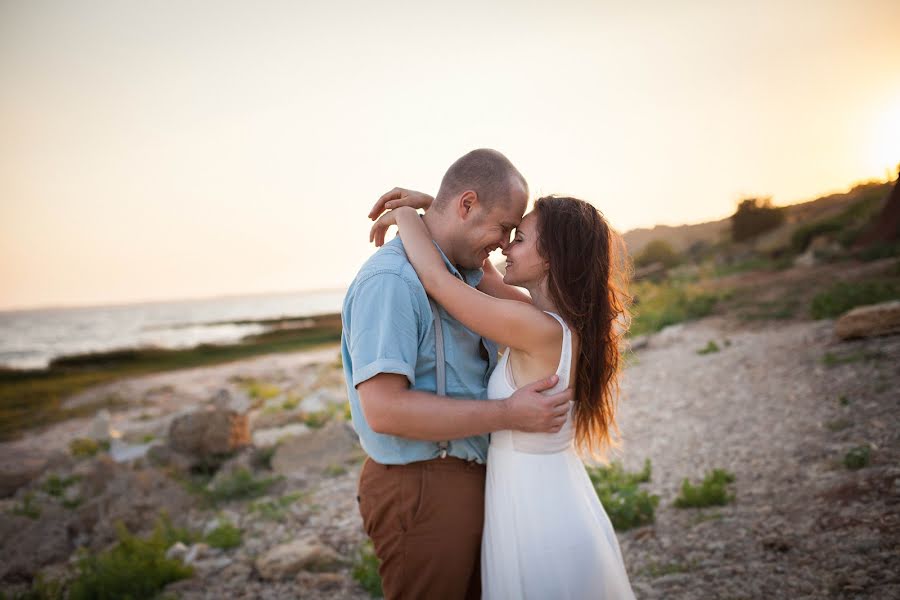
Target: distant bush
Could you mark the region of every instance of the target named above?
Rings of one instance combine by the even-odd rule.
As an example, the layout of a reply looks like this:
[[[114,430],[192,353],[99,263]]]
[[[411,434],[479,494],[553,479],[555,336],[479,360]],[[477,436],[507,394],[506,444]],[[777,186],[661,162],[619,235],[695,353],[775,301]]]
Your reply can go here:
[[[371,541],[368,541],[360,547],[352,569],[352,576],[360,585],[365,590],[372,596],[378,598],[383,597],[382,581],[379,572],[380,561],[375,554]]]
[[[810,313],[814,319],[835,318],[856,307],[883,302],[900,298],[900,285],[892,281],[866,281],[853,283],[839,282],[814,297],[810,306]]]
[[[731,236],[733,241],[738,242],[749,240],[778,226],[784,222],[785,218],[783,210],[772,206],[770,198],[746,198],[739,203],[736,211],[731,218]]]
[[[220,525],[213,530],[206,536],[205,540],[211,547],[223,549],[229,549],[234,548],[240,545],[242,541],[242,534],[241,530],[230,523],[225,523]]]
[[[661,263],[667,267],[672,267],[680,263],[680,259],[678,255],[669,243],[663,240],[654,240],[647,244],[641,252],[637,256],[634,261],[635,266],[642,267],[657,263]]]
[[[80,479],[78,476],[60,477],[54,474],[47,478],[42,485],[42,490],[49,495],[57,498],[63,496],[65,489]]]
[[[142,539],[131,534],[123,525],[119,524],[117,530],[119,541],[115,547],[98,555],[83,552],[78,561],[78,575],[69,588],[68,600],[110,600],[126,598],[137,600],[154,598],[169,583],[190,577],[194,570],[177,559],[166,559],[165,552],[174,541],[168,537],[164,527],[158,524],[150,538]]]
[[[69,445],[70,452],[74,458],[83,458],[92,457],[101,451],[109,451],[109,441],[99,441],[89,438],[77,438],[72,440]]]
[[[255,498],[266,494],[271,487],[277,482],[280,478],[255,478],[247,469],[240,469],[230,476],[217,483],[213,488],[208,491],[208,497],[214,503]]]
[[[27,517],[31,519],[38,519],[41,514],[41,510],[34,500],[34,494],[29,492],[30,493],[25,494],[21,503],[14,506],[11,511],[13,514]]]
[[[651,468],[649,459],[647,459],[641,472],[627,473],[620,464],[614,462],[605,467],[588,467],[587,472],[599,499],[616,530],[622,531],[653,522],[656,507],[660,498],[638,488],[639,484],[650,480]]]
[[[629,331],[632,336],[658,331],[669,325],[706,316],[711,313],[718,299],[715,295],[705,293],[693,286],[671,282],[656,284],[649,282],[635,283],[632,289],[638,300],[633,307],[633,319]]]
[[[871,460],[871,450],[869,446],[859,446],[853,448],[844,455],[843,463],[848,469],[855,470],[863,468],[869,465]]]
[[[734,475],[722,469],[715,469],[707,473],[702,482],[696,486],[691,484],[686,477],[683,481],[681,491],[673,504],[679,508],[695,508],[726,504],[734,500],[734,494],[728,492],[727,485],[734,481]]]
[[[698,350],[695,352],[699,355],[704,355],[714,353],[721,351],[718,345],[714,340],[710,340],[705,347]]]
[[[858,252],[856,256],[861,260],[868,262],[885,258],[900,256],[900,242],[882,242],[872,245]]]
[[[864,193],[861,198],[848,206],[837,215],[800,226],[792,234],[791,245],[793,252],[800,253],[805,251],[813,239],[821,235],[835,234],[835,238],[846,247],[851,245],[865,226],[884,193],[878,187]]]

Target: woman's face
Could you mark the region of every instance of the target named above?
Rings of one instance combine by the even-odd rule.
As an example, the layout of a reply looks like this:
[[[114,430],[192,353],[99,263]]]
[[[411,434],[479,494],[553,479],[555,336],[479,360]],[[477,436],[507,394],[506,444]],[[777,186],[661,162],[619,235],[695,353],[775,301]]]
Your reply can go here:
[[[539,254],[537,246],[537,215],[533,212],[526,214],[517,228],[512,242],[502,252],[507,257],[506,272],[503,281],[508,284],[524,287],[537,284],[545,277],[550,264]]]

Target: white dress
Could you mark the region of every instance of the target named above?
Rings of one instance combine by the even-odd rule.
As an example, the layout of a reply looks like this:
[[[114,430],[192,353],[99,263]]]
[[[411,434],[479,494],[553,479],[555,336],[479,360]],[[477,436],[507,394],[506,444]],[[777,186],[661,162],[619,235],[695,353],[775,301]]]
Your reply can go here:
[[[613,527],[594,490],[581,460],[575,451],[573,413],[570,406],[569,417],[560,431],[551,435],[506,431],[492,432],[488,455],[485,500],[485,519],[481,558],[483,598],[490,600],[634,599]],[[492,399],[506,398],[515,391],[508,369],[509,353],[507,348],[489,380],[488,397]],[[548,312],[563,326],[563,341],[557,385],[547,393],[555,393],[569,386],[572,350],[571,331],[558,315]]]

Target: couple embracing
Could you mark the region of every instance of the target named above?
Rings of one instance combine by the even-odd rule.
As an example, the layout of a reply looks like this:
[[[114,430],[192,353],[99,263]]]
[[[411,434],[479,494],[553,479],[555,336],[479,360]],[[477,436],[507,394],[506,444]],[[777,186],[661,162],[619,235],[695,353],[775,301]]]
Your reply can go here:
[[[579,455],[597,456],[612,446],[621,330],[617,321],[625,312],[623,292],[617,286],[617,236],[594,206],[575,198],[543,197],[524,218],[529,192],[525,179],[503,154],[482,148],[462,156],[447,171],[435,197],[396,188],[374,206],[371,237],[381,248],[364,264],[348,290],[343,307],[342,355],[354,425],[367,456],[360,475],[358,501],[364,527],[374,544],[386,598],[461,599],[633,599],[615,532],[589,481]],[[507,258],[506,274],[501,276],[487,256],[498,247]],[[385,231],[396,224],[400,236],[384,244]]]

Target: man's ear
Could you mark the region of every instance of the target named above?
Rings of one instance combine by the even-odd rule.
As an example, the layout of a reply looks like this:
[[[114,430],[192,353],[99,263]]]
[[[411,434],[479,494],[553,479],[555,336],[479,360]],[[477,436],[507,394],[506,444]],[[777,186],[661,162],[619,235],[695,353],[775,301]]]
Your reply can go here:
[[[457,202],[458,214],[461,220],[466,220],[472,215],[473,211],[478,205],[477,193],[472,190],[467,190],[461,194]]]

